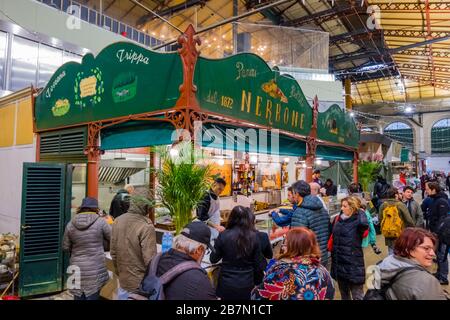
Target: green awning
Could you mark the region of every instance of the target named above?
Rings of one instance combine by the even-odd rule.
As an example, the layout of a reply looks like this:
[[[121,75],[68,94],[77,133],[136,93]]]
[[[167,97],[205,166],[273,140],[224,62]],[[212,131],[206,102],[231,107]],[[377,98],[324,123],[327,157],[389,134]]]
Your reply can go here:
[[[341,161],[348,160],[353,160],[354,156],[354,155],[353,151],[351,151],[340,149],[336,147],[334,147],[319,145],[316,150],[316,158],[320,158],[324,160],[336,161],[343,160]]]
[[[133,148],[173,144],[171,139],[174,128],[170,123],[162,121],[130,121],[125,123],[124,123],[107,128],[101,131],[101,150],[112,150],[129,148]]]
[[[203,147],[221,148],[221,149],[238,151],[255,153],[274,154],[278,154],[282,156],[295,156],[297,157],[306,155],[306,142],[298,140],[285,135],[278,135],[278,138],[270,131],[251,128],[240,128],[235,126],[220,124],[221,125],[208,123],[203,126],[203,139],[202,143]],[[274,139],[274,143],[272,147],[272,139]]]
[[[276,145],[272,146],[272,132],[261,130],[242,128],[227,125],[211,124],[203,124],[202,146],[207,147],[238,151],[260,153],[272,153],[272,147],[274,153],[283,156],[302,156],[306,155],[306,146],[305,142],[283,135],[279,135],[279,139],[278,152]],[[159,145],[168,145],[173,143],[172,138],[174,131],[174,127],[169,123],[162,121],[130,121],[125,123],[113,126],[105,129],[101,131],[101,149],[108,150],[143,147]]]

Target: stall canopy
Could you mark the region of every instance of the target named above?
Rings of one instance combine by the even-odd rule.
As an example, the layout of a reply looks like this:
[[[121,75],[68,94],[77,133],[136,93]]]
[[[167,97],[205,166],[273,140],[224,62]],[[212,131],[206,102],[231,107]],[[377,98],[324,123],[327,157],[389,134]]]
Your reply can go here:
[[[353,151],[343,150],[336,147],[327,146],[319,145],[316,150],[316,157],[325,160],[330,160],[328,161],[337,160],[352,160],[354,157],[354,153]]]
[[[279,135],[277,138],[272,132],[264,130],[252,130],[249,128],[244,129],[234,126],[222,124],[213,124],[207,123],[202,125],[202,129],[196,137],[203,147],[217,148],[227,150],[269,154],[278,154],[284,156],[304,156],[306,153],[306,146],[305,142],[285,135]],[[133,148],[160,145],[169,145],[178,140],[178,136],[174,132],[174,128],[169,122],[157,121],[146,122],[140,121],[130,121],[102,130],[101,135],[101,149],[106,150],[111,150],[123,148]],[[276,145],[271,141],[277,141]]]
[[[321,177],[322,181],[326,181],[326,179],[331,179],[336,186],[341,186],[341,188],[346,189],[352,183],[352,179],[351,170],[352,170],[350,162],[343,162],[338,161],[331,163],[328,168],[321,170]]]

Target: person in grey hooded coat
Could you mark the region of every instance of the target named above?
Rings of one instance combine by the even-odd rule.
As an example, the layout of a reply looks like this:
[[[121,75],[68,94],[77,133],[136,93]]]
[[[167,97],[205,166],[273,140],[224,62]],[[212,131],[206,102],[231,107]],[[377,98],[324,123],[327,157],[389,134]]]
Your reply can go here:
[[[381,277],[381,286],[387,286],[386,295],[386,299],[391,300],[448,300],[449,296],[442,288],[439,282],[427,269],[432,266],[435,254],[434,249],[437,241],[435,235],[425,229],[419,228],[406,228],[395,242],[394,255],[387,256],[378,266]]]
[[[109,278],[105,262],[105,245],[110,243],[111,235],[111,228],[104,219],[98,215],[98,203],[96,199],[87,197],[83,199],[81,207],[79,208],[76,216],[67,224],[64,235],[63,244],[63,250],[68,251],[70,255],[70,265],[79,268],[80,284],[78,288],[75,281],[75,287],[69,290],[74,296],[74,300],[98,300],[101,288],[105,285]]]

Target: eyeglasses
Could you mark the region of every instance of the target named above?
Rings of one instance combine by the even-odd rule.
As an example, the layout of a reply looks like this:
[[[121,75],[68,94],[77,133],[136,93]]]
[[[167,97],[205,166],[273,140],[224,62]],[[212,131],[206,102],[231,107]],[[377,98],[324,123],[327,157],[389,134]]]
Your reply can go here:
[[[429,253],[433,252],[434,254],[434,247],[430,246],[421,246],[421,245],[417,247],[422,249],[427,253]]]

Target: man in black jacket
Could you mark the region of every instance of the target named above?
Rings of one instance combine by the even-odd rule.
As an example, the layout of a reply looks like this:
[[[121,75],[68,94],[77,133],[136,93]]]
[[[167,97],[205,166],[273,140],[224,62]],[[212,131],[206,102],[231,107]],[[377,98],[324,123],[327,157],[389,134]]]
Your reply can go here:
[[[390,188],[390,186],[384,178],[380,175],[377,177],[377,181],[374,186],[374,189],[372,202],[375,207],[378,211],[382,201],[381,200],[386,198],[388,189]]]
[[[439,226],[442,221],[448,214],[450,210],[449,209],[448,197],[445,192],[440,189],[439,183],[435,182],[430,182],[426,184],[426,191],[430,198],[434,199],[433,200],[429,207],[429,228],[431,232],[438,234],[439,230]],[[437,256],[438,267],[437,271],[435,275],[436,277],[442,285],[448,285],[448,273],[447,246],[443,244],[439,244],[436,254]]]
[[[111,203],[109,213],[114,219],[127,212],[130,206],[130,196],[134,191],[134,187],[131,185],[125,185],[124,189],[120,189],[114,197]]]
[[[220,178],[216,178],[209,191],[205,195],[203,200],[197,208],[197,218],[201,221],[205,222],[210,228],[211,232],[211,238],[216,239],[220,231],[221,233],[225,228],[220,225],[220,201],[219,196],[223,191],[226,185],[225,179]]]
[[[174,247],[160,257],[156,274],[159,277],[174,267],[186,261],[195,261],[200,265],[206,251],[206,248],[210,246],[210,230],[205,224],[199,221],[194,221],[185,226],[180,235],[174,239]],[[194,268],[183,272],[174,279],[164,286],[165,300],[217,300],[216,295],[214,290],[205,271],[199,265],[199,268]]]
[[[326,191],[326,196],[336,196],[337,194],[337,187],[333,182],[331,179],[327,179],[325,183],[324,187]]]

